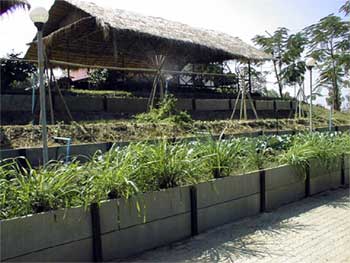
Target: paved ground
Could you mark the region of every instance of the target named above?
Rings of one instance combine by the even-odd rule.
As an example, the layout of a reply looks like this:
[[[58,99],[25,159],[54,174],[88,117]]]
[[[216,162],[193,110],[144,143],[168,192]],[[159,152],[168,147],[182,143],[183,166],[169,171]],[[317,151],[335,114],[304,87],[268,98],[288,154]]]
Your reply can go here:
[[[341,190],[327,192],[283,207],[271,213],[262,214],[220,227],[191,239],[166,247],[150,251],[129,260],[133,262],[139,261],[156,262],[315,262],[319,263],[326,262],[350,262],[350,194],[349,189],[339,189]]]

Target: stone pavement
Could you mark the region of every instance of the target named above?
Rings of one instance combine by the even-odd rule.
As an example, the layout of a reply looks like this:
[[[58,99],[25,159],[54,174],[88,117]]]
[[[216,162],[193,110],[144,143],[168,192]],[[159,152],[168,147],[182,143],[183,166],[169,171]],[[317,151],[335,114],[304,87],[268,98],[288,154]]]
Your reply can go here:
[[[169,246],[150,251],[129,259],[130,262],[139,262],[143,261],[152,262],[315,262],[319,263],[326,262],[350,262],[350,194],[349,189],[338,189],[340,190],[326,192],[282,207],[275,211],[248,218],[217,228],[195,237]]]

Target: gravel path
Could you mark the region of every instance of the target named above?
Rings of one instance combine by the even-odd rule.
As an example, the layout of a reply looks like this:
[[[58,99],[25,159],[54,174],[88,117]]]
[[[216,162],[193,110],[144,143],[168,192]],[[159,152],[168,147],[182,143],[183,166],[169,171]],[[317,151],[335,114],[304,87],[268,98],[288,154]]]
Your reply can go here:
[[[319,263],[328,262],[350,262],[350,194],[349,189],[340,189],[336,191],[331,191],[282,207],[274,212],[261,214],[257,216],[244,219],[212,230],[185,241],[147,252],[136,257],[130,258],[128,262],[259,262],[315,262]]]

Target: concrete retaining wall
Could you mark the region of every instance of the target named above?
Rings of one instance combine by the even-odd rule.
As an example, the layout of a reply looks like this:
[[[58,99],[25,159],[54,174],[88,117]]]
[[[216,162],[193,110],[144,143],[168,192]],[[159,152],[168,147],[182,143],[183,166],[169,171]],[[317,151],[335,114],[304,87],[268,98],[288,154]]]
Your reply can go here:
[[[75,209],[60,210],[13,219],[0,221],[1,235],[1,261],[55,261],[72,261],[76,260],[83,261],[92,261],[92,232],[90,214],[82,208],[73,208]]]
[[[246,175],[225,177],[211,182],[204,183],[197,185],[197,196],[198,218],[198,228],[199,232],[202,232],[213,227],[224,224],[243,217],[253,215],[259,213],[260,205],[259,174],[256,172]]]
[[[256,110],[274,110],[274,101],[268,101],[258,100],[254,103],[256,103]]]
[[[276,167],[265,171],[265,184],[261,183],[262,173],[256,172],[244,175],[226,177],[208,182],[195,185],[196,193],[196,198],[191,198],[190,187],[181,187],[142,194],[126,199],[109,200],[101,203],[99,208],[100,220],[100,237],[102,248],[102,256],[104,261],[120,259],[186,238],[193,234],[194,218],[199,232],[248,216],[258,214],[261,208],[263,192],[266,199],[265,207],[269,210],[304,197],[305,183],[304,179],[290,166]],[[89,209],[80,208],[64,209],[7,220],[0,221],[1,237],[1,261],[93,261],[93,235],[91,215]],[[317,166],[317,162],[313,162],[311,166],[311,185],[313,193],[340,186],[340,172],[338,165],[331,174],[334,178],[323,176],[315,176],[324,173],[324,169]],[[346,173],[350,174],[350,158],[348,155],[344,166]]]
[[[305,197],[305,183],[303,175],[300,174],[291,166],[287,166],[289,165],[266,170],[265,178],[266,182],[266,209],[271,210],[279,207],[282,205],[299,200]]]
[[[221,111],[230,110],[229,101],[229,99],[196,99],[195,102],[195,109],[198,111]]]
[[[76,96],[65,96],[64,98],[67,105],[70,110],[70,111],[75,112],[99,112],[104,111],[104,98],[102,97],[98,97]],[[65,112],[65,108],[63,103],[60,97],[56,96],[54,100],[54,109],[57,111]]]
[[[108,143],[98,143],[96,144],[87,144],[71,145],[70,152],[70,156],[78,159],[84,161],[88,159],[94,155],[98,151],[105,152],[107,151]],[[0,152],[0,159],[11,158],[9,157],[25,156],[28,160],[32,166],[36,167],[42,164],[42,148],[28,148],[24,149]],[[60,146],[56,147],[49,147],[48,150],[49,156],[49,160],[62,160],[66,157],[66,153],[67,147],[65,146]],[[17,156],[13,156],[17,153]]]
[[[109,221],[120,223],[102,234],[103,260],[110,260],[124,258],[143,251],[171,243],[185,238],[191,236],[190,198],[189,187],[182,187],[180,188],[168,189],[164,191],[148,193],[125,200],[125,199],[118,200],[118,217],[115,213],[116,217]]]
[[[179,110],[192,111],[193,109],[193,100],[191,99],[178,99],[176,102],[175,106],[177,110]]]
[[[330,189],[334,189],[338,188],[341,184],[341,161],[340,159],[331,163],[331,166],[329,167],[317,160],[310,161],[310,193],[311,195],[319,193]]]
[[[291,105],[290,101],[281,101],[277,100],[275,101],[276,105],[276,109],[279,110],[291,110]]]
[[[114,113],[140,113],[145,112],[147,111],[147,107],[148,99],[138,98],[126,98],[122,99],[116,98],[107,98],[107,112]]]
[[[23,111],[31,112],[32,108],[32,100],[31,96],[25,95],[7,95],[1,94],[0,99],[0,110],[3,112],[16,112],[14,111],[21,112],[25,112]]]

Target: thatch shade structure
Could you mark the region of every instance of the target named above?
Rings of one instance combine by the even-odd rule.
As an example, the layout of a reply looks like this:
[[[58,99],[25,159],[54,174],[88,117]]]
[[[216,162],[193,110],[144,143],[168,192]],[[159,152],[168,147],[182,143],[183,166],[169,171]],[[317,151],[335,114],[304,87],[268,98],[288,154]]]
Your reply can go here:
[[[30,6],[29,3],[25,0],[0,0],[0,16],[4,14],[12,11],[16,9],[17,8],[28,8],[29,10]]]
[[[49,20],[45,25],[43,34],[48,58],[52,60],[69,62],[87,65],[95,65],[109,67],[124,67],[151,68],[158,67],[160,62],[159,56],[166,57],[164,68],[178,69],[189,63],[200,63],[219,62],[234,59],[257,61],[272,59],[269,55],[245,43],[238,38],[219,32],[194,28],[185,24],[166,20],[162,18],[146,16],[118,9],[106,9],[91,3],[72,0],[56,0],[49,12]],[[36,45],[34,41],[25,56],[29,59],[36,59]]]

